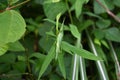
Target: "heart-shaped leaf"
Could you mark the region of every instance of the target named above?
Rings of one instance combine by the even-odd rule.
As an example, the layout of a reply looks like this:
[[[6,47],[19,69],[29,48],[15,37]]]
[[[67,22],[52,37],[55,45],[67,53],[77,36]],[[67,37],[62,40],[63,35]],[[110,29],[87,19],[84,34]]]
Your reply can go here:
[[[25,30],[26,25],[24,20],[21,15],[17,12],[13,10],[8,10],[0,14],[0,46],[1,46],[10,42],[14,42],[21,38],[24,33],[26,29]]]

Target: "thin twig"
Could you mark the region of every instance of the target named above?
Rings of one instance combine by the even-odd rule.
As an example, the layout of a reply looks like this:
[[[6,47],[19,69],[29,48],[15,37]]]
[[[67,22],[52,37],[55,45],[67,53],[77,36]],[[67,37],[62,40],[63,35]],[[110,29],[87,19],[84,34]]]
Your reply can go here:
[[[31,0],[27,0],[25,1],[20,3],[14,6],[8,7],[4,10],[0,10],[0,13],[4,12],[6,10],[10,10],[17,7],[22,5],[30,1]]]
[[[103,7],[109,15],[113,18],[118,22],[120,23],[120,18],[118,17],[112,12],[103,4],[98,0],[95,1],[100,5],[102,6],[100,7]]]
[[[25,1],[20,3],[14,6],[8,7],[7,6],[6,10],[10,10],[17,7],[22,5],[30,1],[31,0],[27,0]]]

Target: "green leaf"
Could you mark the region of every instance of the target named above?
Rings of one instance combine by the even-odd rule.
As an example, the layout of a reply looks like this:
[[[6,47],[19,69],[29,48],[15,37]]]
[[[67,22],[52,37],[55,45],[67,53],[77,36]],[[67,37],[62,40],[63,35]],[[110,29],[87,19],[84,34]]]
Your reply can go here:
[[[75,13],[77,18],[79,18],[80,15],[82,10],[82,7],[85,1],[83,0],[76,0],[75,5]]]
[[[10,5],[14,4],[20,0],[8,0],[8,2]]]
[[[0,56],[6,53],[8,49],[8,45],[3,45],[5,46],[0,47]]]
[[[36,52],[32,54],[28,57],[31,58],[39,58],[37,59],[41,58],[45,58],[45,55],[44,55],[40,53],[36,53]]]
[[[79,30],[80,30],[80,32],[84,30],[88,27],[92,25],[93,25],[94,22],[91,20],[88,20],[84,21],[82,25]]]
[[[5,54],[1,56],[0,57],[0,63],[15,63],[16,58],[15,54],[11,53],[9,54]]]
[[[85,0],[85,3],[88,3],[89,1],[90,0]]]
[[[22,61],[17,61],[19,62],[15,62],[14,65],[12,65],[15,70],[16,68],[19,72],[24,73],[25,73],[26,67],[26,63]]]
[[[26,57],[24,56],[19,55],[18,57],[17,55],[18,60],[21,61],[26,61]]]
[[[36,54],[36,52],[34,53],[29,56],[30,60],[30,61],[35,67],[35,72],[38,72],[42,65],[46,57],[45,55],[37,52]]]
[[[105,12],[104,8],[102,6],[95,1],[97,0],[94,0],[94,12],[98,14],[103,13]],[[104,0],[99,0],[106,8],[107,6]]]
[[[97,27],[100,27],[98,28],[103,29],[109,27],[111,25],[111,21],[109,20],[105,20],[101,19],[103,20],[98,20],[96,23]]]
[[[112,27],[114,28],[111,28],[104,30],[105,36],[106,39],[117,42],[120,42],[120,32],[118,28]]]
[[[70,30],[72,34],[75,38],[79,38],[80,36],[80,34],[76,26],[72,24],[70,24]]]
[[[45,59],[45,57],[37,59],[34,60],[34,59],[29,60],[30,60],[34,68],[34,71],[35,73],[38,73],[40,70],[43,63]],[[48,68],[47,70],[49,70]],[[49,67],[48,67],[49,68]],[[48,71],[49,72],[49,71]],[[45,73],[46,73],[46,72]]]
[[[33,32],[34,32],[36,28],[34,27],[36,26],[31,25],[27,25],[27,27],[28,31]]]
[[[101,40],[102,45],[103,45],[108,49],[110,49],[108,44],[105,40]]]
[[[62,13],[63,14],[67,9],[66,5],[63,1],[59,1],[61,2],[47,4],[43,4],[45,5],[43,6],[45,14],[49,19],[54,20],[59,13]]]
[[[4,73],[10,70],[11,70],[11,68],[10,64],[2,64],[2,66],[0,66],[0,73]],[[2,78],[1,80],[3,80]]]
[[[38,80],[40,80],[40,78],[45,71],[52,60],[55,56],[55,45],[53,45],[48,53],[48,54],[45,59],[45,60],[42,65],[40,70]]]
[[[21,15],[17,12],[13,10],[8,10],[0,14],[0,46],[1,46],[10,42],[14,42],[21,38],[24,33],[26,29],[25,30],[26,25],[24,20]]]
[[[113,0],[113,2],[116,6],[120,7],[120,0]]]
[[[65,80],[66,78],[66,73],[64,61],[64,57],[63,53],[60,53],[58,59],[60,69],[64,78]]]
[[[46,32],[46,34],[53,37],[57,37],[56,36],[53,31]]]
[[[120,13],[117,13],[116,15],[119,19],[120,17]]]
[[[39,29],[39,35],[42,36],[46,36],[46,34],[44,33],[51,31],[54,25],[50,22],[44,22],[40,28]]]
[[[8,50],[13,51],[25,51],[25,49],[22,44],[18,41],[17,41],[13,43],[10,43],[8,44],[9,48]]]
[[[106,4],[110,10],[113,10],[115,7],[113,1],[115,0],[104,0]]]
[[[95,29],[94,31],[93,29],[94,36],[98,39],[100,40],[104,38],[104,34],[105,35],[103,30],[99,29]]]
[[[74,53],[72,54],[76,54],[84,58],[92,60],[102,60],[100,57],[96,56],[90,52],[86,50],[79,48],[76,47],[71,45],[70,44],[66,42],[62,42],[62,49],[67,52],[69,53],[68,50],[72,52]],[[67,49],[67,50],[66,51],[66,49]]]
[[[100,46],[101,46],[101,43],[99,39],[95,38],[94,40],[94,44],[95,43]]]
[[[94,12],[97,14],[105,13],[107,11],[99,4],[97,4],[99,3],[95,0],[94,1]],[[112,1],[106,0],[99,0],[99,2],[100,2],[107,8],[111,10],[114,9],[114,6]]]
[[[94,17],[100,19],[102,19],[102,17],[91,12],[87,12],[83,13],[89,16]]]
[[[43,50],[46,50],[44,51],[49,52],[50,49],[54,42],[54,40],[50,37],[45,37],[47,36],[43,37],[42,37],[39,42],[39,44]]]

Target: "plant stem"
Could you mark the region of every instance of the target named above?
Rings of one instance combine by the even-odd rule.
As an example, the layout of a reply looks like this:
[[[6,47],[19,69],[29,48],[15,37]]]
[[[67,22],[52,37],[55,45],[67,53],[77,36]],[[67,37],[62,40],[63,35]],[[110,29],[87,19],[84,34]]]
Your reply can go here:
[[[116,21],[120,23],[120,18],[118,17],[112,12],[104,5],[98,0],[95,1],[100,5],[102,6],[100,7],[103,7],[109,15],[115,19]]]
[[[25,1],[20,3],[14,6],[8,7],[7,6],[6,10],[10,10],[17,7],[22,5],[30,1],[31,0],[27,0]]]
[[[26,54],[26,62],[28,70],[28,73],[32,74],[30,73],[32,73],[31,68],[29,61],[28,49],[27,48],[25,52]],[[29,76],[31,80],[34,80],[33,75],[31,76],[32,75]]]
[[[66,5],[68,10],[69,17],[72,24],[73,24],[72,14],[71,14],[68,2],[68,0],[64,0],[66,1]]]

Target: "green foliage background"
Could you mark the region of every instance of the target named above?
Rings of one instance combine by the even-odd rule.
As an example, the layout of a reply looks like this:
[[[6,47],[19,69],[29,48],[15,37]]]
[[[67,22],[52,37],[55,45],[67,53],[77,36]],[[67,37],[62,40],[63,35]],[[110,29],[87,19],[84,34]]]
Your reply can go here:
[[[29,0],[0,0],[0,80],[115,80],[120,79],[120,68],[119,64],[120,58],[120,28],[119,23],[120,25],[120,0]]]

